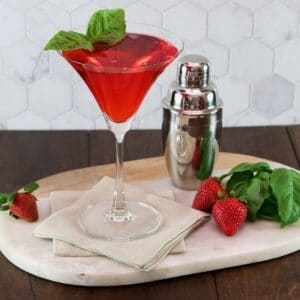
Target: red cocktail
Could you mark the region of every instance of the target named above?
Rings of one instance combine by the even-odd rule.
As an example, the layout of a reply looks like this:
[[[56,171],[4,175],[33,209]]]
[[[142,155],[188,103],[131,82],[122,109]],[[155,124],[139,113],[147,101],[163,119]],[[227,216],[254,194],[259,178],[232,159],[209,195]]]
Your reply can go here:
[[[127,240],[140,238],[155,231],[159,226],[161,221],[159,212],[150,205],[140,201],[141,199],[126,199],[123,187],[123,140],[126,133],[130,128],[134,116],[148,90],[156,79],[181,51],[183,47],[182,41],[174,35],[159,28],[139,24],[137,25],[127,25],[127,34],[120,42],[112,46],[96,43],[92,51],[84,50],[70,50],[62,52],[63,57],[70,63],[83,79],[93,94],[103,113],[108,126],[116,138],[116,175],[114,196],[112,201],[102,202],[88,207],[79,218],[79,224],[84,231],[91,235],[112,240]]]
[[[85,50],[76,50],[64,51],[63,55],[72,65],[77,71],[89,87],[101,109],[112,121],[119,123],[125,121],[136,113],[145,95],[156,78],[164,69],[178,54],[178,49],[169,42],[153,36],[142,34],[128,33],[124,39],[116,45],[112,46],[97,44],[92,52]]]

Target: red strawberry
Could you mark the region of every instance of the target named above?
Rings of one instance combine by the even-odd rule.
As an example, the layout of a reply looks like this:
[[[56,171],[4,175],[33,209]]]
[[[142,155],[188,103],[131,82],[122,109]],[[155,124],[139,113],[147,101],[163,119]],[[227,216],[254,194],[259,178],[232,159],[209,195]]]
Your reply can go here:
[[[37,209],[36,198],[32,194],[26,193],[17,193],[14,198],[13,202],[10,206],[10,210],[11,214],[15,216],[31,222],[36,221],[38,218],[38,213]]]
[[[228,198],[230,199],[220,200],[216,201],[215,205],[214,205],[212,213],[216,223],[225,234],[229,236],[234,235],[243,223],[244,225],[247,215],[247,207],[241,202],[235,198]]]
[[[194,199],[192,207],[196,209],[202,210],[207,212],[211,211],[213,206],[218,199],[223,198],[228,194],[227,190],[224,189],[221,185],[219,181],[212,177],[209,178],[203,181],[198,190]]]

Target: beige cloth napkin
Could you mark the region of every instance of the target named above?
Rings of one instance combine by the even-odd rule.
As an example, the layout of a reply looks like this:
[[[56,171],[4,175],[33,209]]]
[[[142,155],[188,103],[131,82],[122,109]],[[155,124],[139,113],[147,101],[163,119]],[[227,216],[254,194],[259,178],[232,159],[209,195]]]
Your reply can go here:
[[[85,234],[77,224],[77,219],[80,213],[85,209],[88,204],[110,201],[114,186],[114,182],[112,178],[105,177],[90,190],[83,194],[76,203],[58,211],[50,216],[37,226],[33,233],[35,237],[42,238],[58,239],[83,249],[103,255],[114,260],[134,267],[142,271],[148,271],[155,267],[175,246],[193,231],[209,219],[209,215],[199,211],[178,204],[164,198],[149,194],[135,186],[125,185],[125,192],[129,198],[133,197],[140,199],[157,209],[160,213],[163,221],[158,230],[153,234],[141,239],[125,242],[111,241],[95,238]]]
[[[86,191],[55,191],[50,194],[51,213],[53,213],[69,206],[75,203]],[[95,253],[79,248],[68,243],[64,241],[53,239],[53,254],[57,256],[83,257],[95,256],[99,256],[100,254]],[[163,197],[170,200],[175,201],[175,197],[174,193],[170,190],[157,189],[152,191],[152,193],[158,196]],[[182,240],[171,250],[169,254],[176,254],[183,253],[186,249],[184,240]]]

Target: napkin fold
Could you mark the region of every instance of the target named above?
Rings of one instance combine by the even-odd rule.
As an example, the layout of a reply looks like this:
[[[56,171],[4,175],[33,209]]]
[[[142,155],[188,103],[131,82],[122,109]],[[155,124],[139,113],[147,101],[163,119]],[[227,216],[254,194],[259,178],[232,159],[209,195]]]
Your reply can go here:
[[[181,241],[193,231],[209,219],[209,215],[155,195],[147,193],[141,189],[131,185],[125,185],[125,192],[128,198],[144,199],[143,201],[157,209],[161,215],[162,219],[162,223],[156,232],[142,239],[130,241],[110,241],[93,237],[86,234],[81,230],[78,224],[77,219],[81,212],[84,211],[87,205],[102,202],[110,201],[114,188],[114,180],[108,177],[105,177],[90,190],[86,192],[73,204],[52,214],[36,227],[33,233],[35,237],[59,240],[63,241],[82,249],[105,256],[118,262],[126,264],[136,268],[142,271],[149,271],[165,258],[168,253]]]
[[[51,213],[54,213],[75,203],[86,191],[55,191],[50,194],[50,199]],[[64,241],[53,239],[53,254],[57,256],[74,257],[83,257],[98,256],[101,254],[90,252],[90,251],[79,248]],[[164,189],[155,189],[151,191],[153,194],[170,200],[175,201],[175,196],[173,191]],[[186,249],[184,240],[182,240],[171,250],[169,254],[176,254],[183,253]]]

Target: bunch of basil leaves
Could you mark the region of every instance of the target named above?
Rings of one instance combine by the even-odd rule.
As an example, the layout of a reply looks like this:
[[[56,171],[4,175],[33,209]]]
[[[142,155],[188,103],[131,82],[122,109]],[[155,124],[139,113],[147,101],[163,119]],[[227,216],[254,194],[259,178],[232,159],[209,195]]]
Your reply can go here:
[[[272,169],[268,163],[262,162],[257,163],[242,163],[233,168],[227,173],[217,178],[229,191],[231,196],[235,197],[246,204],[248,212],[247,216],[248,220],[253,221],[257,218],[262,218],[280,222],[282,227],[295,222],[300,218],[300,174],[294,170],[285,168]],[[228,181],[224,179],[229,178]]]

